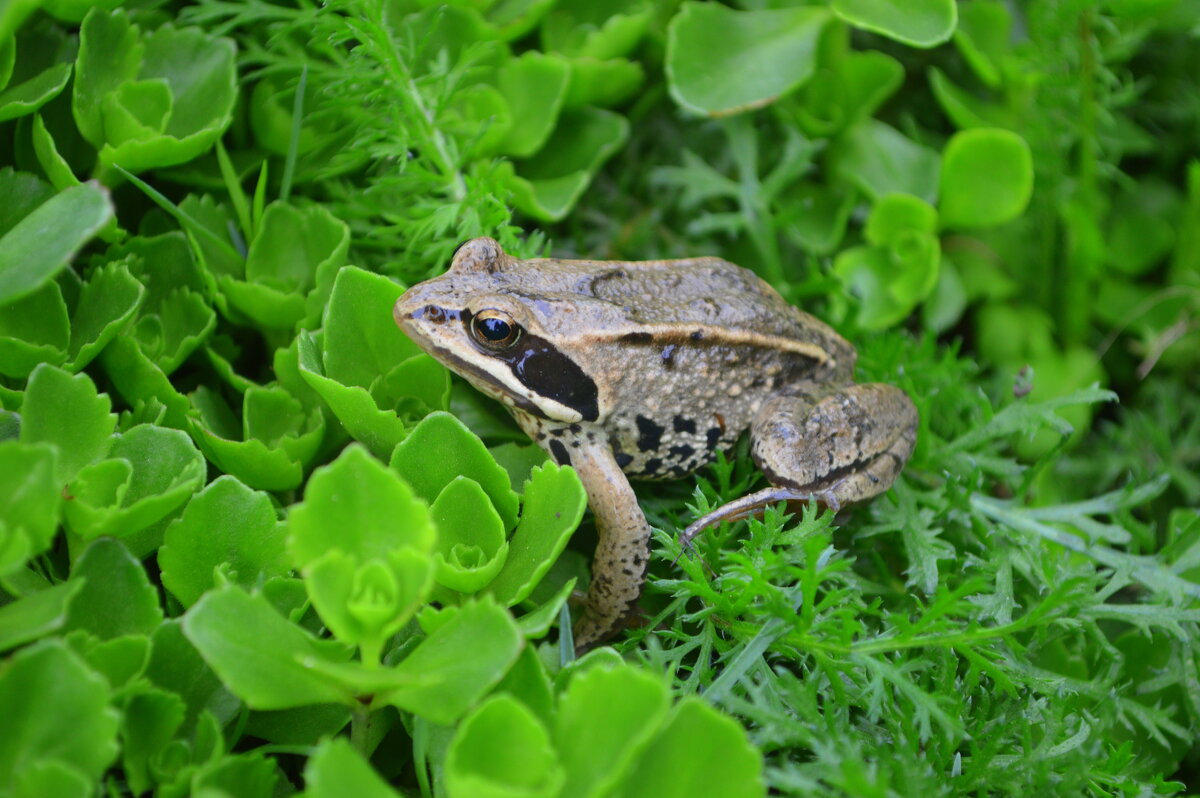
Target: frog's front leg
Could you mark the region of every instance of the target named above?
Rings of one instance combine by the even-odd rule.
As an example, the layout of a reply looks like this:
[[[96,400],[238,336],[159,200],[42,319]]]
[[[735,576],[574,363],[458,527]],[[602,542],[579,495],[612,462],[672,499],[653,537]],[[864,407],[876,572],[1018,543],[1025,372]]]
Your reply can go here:
[[[719,522],[743,518],[761,511],[764,506],[783,501],[818,499],[836,510],[843,505],[867,500],[889,489],[914,449],[918,419],[916,409],[906,394],[894,386],[883,384],[851,385],[839,387],[799,386],[796,390],[768,401],[760,410],[751,427],[753,459],[773,486],[720,507],[690,525],[681,536],[685,545],[702,530]]]
[[[576,651],[581,654],[619,632],[628,618],[636,611],[648,565],[651,531],[628,480],[615,460],[607,435],[600,428],[580,429],[579,425],[555,426],[522,414],[514,413],[527,433],[541,444],[560,465],[570,465],[576,470],[587,493],[599,538],[593,560],[591,579],[583,616],[576,625],[574,632]]]

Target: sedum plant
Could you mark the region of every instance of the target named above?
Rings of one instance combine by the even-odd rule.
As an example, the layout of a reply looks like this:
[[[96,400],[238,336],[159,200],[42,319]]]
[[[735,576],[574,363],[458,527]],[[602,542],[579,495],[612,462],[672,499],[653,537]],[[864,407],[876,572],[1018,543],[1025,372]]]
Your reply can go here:
[[[266,4],[252,0],[140,3],[19,0],[0,6],[0,719],[0,796],[179,795],[583,796],[1174,795],[1196,790],[1199,414],[1193,374],[1200,204],[1195,3],[952,0],[777,2],[352,0]],[[710,530],[683,551],[676,534],[698,515],[754,489],[760,477],[744,443],[690,479],[637,488],[656,535],[641,619],[612,644],[575,659],[569,628],[594,541],[579,475],[548,461],[502,414],[398,332],[390,308],[406,286],[442,270],[459,242],[491,234],[513,255],[640,259],[714,253],[754,269],[790,300],[830,321],[858,347],[861,378],[895,383],[916,400],[922,421],[912,462],[889,494],[849,514],[796,506]]]

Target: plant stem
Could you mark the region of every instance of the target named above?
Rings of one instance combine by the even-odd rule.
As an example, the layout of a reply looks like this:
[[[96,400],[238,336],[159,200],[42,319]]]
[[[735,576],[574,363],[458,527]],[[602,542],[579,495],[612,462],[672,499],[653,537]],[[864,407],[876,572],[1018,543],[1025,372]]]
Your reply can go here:
[[[365,758],[369,758],[371,752],[369,748],[372,713],[366,705],[360,704],[354,709],[351,722],[351,742],[354,748]]]

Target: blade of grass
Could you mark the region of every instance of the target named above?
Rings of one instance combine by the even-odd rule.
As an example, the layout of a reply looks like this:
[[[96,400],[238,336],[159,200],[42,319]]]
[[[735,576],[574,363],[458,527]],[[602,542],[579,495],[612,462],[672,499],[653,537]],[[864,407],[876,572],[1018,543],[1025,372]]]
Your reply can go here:
[[[301,72],[294,100],[291,133],[280,191],[280,198],[285,201],[289,198],[297,159],[304,105],[304,97],[307,81],[308,67],[306,63]]]

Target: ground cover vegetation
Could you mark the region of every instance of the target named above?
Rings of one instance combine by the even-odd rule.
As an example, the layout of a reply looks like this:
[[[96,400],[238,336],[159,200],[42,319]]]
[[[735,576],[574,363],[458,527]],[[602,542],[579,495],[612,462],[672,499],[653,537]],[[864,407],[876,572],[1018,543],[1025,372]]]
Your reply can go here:
[[[0,795],[620,796],[1173,795],[1200,790],[1196,742],[1200,723],[1200,385],[1200,4],[1192,0],[833,0],[829,2],[590,0],[101,0],[8,0],[0,15]],[[696,477],[638,488],[656,535],[642,625],[578,660],[566,636],[571,591],[586,586],[592,533],[578,476],[545,460],[498,410],[397,333],[389,309],[405,286],[440,272],[461,241],[491,234],[511,253],[639,259],[714,253],[749,267],[858,344],[860,377],[902,386],[922,415],[916,453],[894,489],[865,507],[835,515],[816,506],[710,530],[684,553],[676,535],[695,515],[762,484],[743,444]]]

